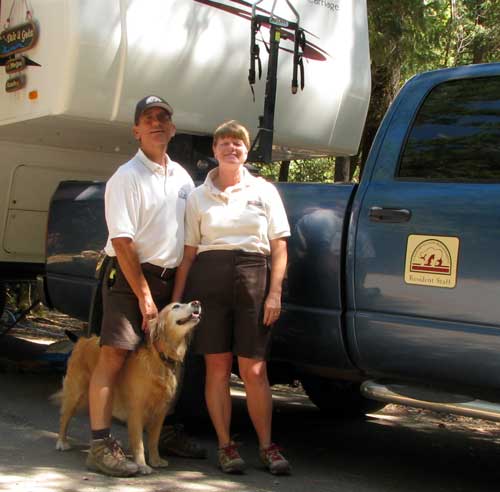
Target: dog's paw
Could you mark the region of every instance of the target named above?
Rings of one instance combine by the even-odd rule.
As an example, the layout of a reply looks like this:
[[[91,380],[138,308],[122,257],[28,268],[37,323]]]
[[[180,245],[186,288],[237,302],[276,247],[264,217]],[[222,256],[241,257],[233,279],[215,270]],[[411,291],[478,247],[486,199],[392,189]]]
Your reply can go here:
[[[60,439],[58,439],[56,443],[56,450],[61,451],[66,451],[72,448],[70,444],[66,441],[64,441]]]
[[[165,468],[169,466],[169,462],[166,459],[160,458],[156,459],[153,460],[151,459],[150,458],[149,463],[150,465],[155,468]]]
[[[138,465],[139,469],[139,472],[138,470],[139,475],[148,475],[153,473],[153,468],[147,465]]]

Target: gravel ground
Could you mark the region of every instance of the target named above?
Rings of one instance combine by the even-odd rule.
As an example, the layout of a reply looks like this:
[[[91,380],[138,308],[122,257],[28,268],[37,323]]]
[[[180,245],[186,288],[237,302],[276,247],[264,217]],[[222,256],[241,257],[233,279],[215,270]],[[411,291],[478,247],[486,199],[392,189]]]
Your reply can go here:
[[[9,335],[39,343],[49,344],[61,340],[68,339],[64,331],[67,330],[78,333],[82,333],[86,330],[87,323],[70,317],[56,311],[49,311],[44,309],[38,314],[29,315],[8,331]]]
[[[54,364],[47,365],[45,360],[40,361],[40,354],[47,353],[63,353],[70,350],[72,346],[67,337],[65,329],[80,335],[86,331],[86,322],[74,319],[55,311],[44,311],[36,315],[30,315],[9,331],[0,346],[4,346],[4,350],[0,352],[0,372],[17,372],[54,370]],[[500,444],[500,423],[484,420],[435,412],[401,405],[390,404],[376,413],[378,417],[386,418],[389,425],[391,419],[406,420],[409,425],[431,430],[435,428],[454,430],[459,432],[470,431],[491,439]],[[281,385],[273,385],[273,392],[277,394],[285,394],[305,395],[300,384],[295,386]],[[21,351],[28,345],[23,342],[29,342],[29,347],[36,347],[24,352],[29,358],[16,356],[16,351],[19,345]],[[234,377],[233,386],[242,386],[238,378]],[[14,349],[10,349],[7,340],[13,345]]]

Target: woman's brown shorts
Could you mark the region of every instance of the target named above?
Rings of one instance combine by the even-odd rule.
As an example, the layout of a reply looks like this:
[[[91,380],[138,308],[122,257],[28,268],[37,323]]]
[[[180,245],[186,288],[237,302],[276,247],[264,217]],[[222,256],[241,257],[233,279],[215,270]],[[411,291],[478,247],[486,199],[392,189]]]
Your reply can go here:
[[[198,299],[202,306],[202,319],[195,331],[193,348],[196,353],[207,354],[231,352],[239,356],[262,360],[268,359],[271,340],[271,328],[263,325],[263,309],[269,281],[269,262],[267,256],[239,251],[209,251],[201,253],[196,257],[189,274],[185,296],[187,300]]]
[[[101,345],[105,345],[128,350],[134,350],[143,342],[142,322],[143,318],[139,308],[137,297],[131,289],[116,260],[112,258],[106,269],[102,288],[103,310],[103,316],[101,328]],[[165,271],[160,267],[146,263],[141,265],[144,275],[149,286],[156,305],[159,311],[170,302],[174,283],[175,269],[169,269]]]

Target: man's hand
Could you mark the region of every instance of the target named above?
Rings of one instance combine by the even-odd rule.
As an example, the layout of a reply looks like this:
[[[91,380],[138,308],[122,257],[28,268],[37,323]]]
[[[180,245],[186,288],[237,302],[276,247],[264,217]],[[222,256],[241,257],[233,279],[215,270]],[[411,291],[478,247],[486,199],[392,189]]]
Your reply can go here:
[[[139,302],[139,307],[143,317],[142,325],[142,329],[144,333],[149,334],[149,323],[158,317],[158,310],[151,296],[149,296],[140,301]]]
[[[281,294],[277,293],[269,292],[264,304],[264,320],[263,318],[264,325],[269,326],[276,322],[280,315],[281,311]]]

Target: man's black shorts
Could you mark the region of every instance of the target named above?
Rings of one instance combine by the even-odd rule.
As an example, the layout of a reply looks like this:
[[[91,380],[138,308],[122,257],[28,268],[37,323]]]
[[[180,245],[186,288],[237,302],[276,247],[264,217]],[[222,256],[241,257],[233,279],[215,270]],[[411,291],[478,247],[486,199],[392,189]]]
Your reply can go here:
[[[103,310],[103,316],[101,328],[101,345],[105,345],[128,350],[134,350],[143,342],[142,322],[143,318],[140,311],[137,298],[128,283],[116,260],[112,259],[108,264],[106,269],[102,288]],[[145,277],[150,288],[153,299],[159,311],[170,302],[175,278],[175,269],[169,269],[165,271],[160,267],[146,263],[141,265]]]

